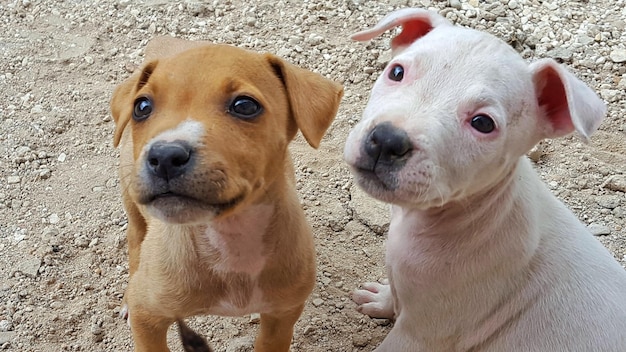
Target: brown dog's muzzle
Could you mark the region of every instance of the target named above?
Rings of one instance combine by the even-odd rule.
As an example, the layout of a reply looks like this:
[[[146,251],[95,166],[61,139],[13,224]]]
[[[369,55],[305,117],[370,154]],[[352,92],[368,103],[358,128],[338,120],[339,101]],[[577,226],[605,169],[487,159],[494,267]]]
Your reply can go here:
[[[167,182],[182,175],[193,168],[194,160],[194,155],[191,146],[187,143],[183,141],[176,141],[172,142],[157,142],[152,145],[149,150],[146,159],[146,166],[153,176],[161,179]]]
[[[203,214],[216,216],[237,205],[245,196],[245,189],[233,196],[229,196],[230,192],[226,168],[218,162],[208,163],[201,157],[202,153],[187,142],[182,140],[173,141],[158,141],[151,145],[143,158],[139,161],[140,169],[135,178],[134,187],[137,202],[146,206],[157,213],[163,219],[169,222],[180,223],[191,221],[198,215]]]

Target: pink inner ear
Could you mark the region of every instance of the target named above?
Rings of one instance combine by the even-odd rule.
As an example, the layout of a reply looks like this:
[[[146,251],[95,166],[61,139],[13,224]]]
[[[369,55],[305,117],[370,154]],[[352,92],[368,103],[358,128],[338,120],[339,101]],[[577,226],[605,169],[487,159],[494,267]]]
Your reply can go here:
[[[425,35],[433,29],[433,27],[430,22],[429,22],[424,19],[419,19],[417,20],[409,21],[402,23],[402,29],[401,33],[392,40],[392,48],[409,45],[419,38]]]
[[[571,115],[569,109],[565,88],[559,74],[552,67],[546,67],[536,78],[536,82],[539,82],[538,87],[542,87],[538,97],[538,104],[544,111],[545,116],[552,127],[553,132],[557,137],[572,132],[574,128]]]

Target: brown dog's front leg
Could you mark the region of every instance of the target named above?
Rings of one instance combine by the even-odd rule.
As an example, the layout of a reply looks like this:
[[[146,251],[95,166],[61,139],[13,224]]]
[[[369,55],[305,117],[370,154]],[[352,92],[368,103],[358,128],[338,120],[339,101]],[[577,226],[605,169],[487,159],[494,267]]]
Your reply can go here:
[[[129,196],[125,194],[124,197],[124,205],[127,213],[128,221],[128,227],[126,233],[128,246],[129,260],[129,280],[137,270],[139,266],[141,245],[145,237],[147,229],[146,221],[139,211],[135,203],[131,200]],[[128,316],[127,295],[125,292],[120,311],[120,316],[126,319]]]
[[[135,346],[134,349],[135,352],[168,352],[170,351],[167,345],[167,330],[174,321],[151,315],[139,308],[132,307],[130,317],[129,315],[131,329]]]
[[[139,266],[140,253],[141,245],[145,237],[147,229],[146,221],[136,205],[126,194],[124,197],[124,204],[128,218],[127,238],[129,257],[129,276],[131,276],[135,273]]]
[[[303,311],[304,304],[291,310],[273,313],[261,314],[260,331],[255,343],[255,352],[285,352],[289,351],[290,346],[293,334],[293,327]]]

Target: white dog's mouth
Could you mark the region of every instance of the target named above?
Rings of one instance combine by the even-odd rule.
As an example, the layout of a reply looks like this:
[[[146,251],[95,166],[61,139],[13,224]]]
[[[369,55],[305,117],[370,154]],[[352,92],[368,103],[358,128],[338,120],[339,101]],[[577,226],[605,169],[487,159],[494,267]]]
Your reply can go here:
[[[356,184],[371,196],[384,202],[400,205],[423,208],[440,205],[449,199],[450,193],[446,176],[439,160],[431,156],[429,143],[418,136],[409,137],[409,131],[395,125],[389,121],[384,121],[371,126],[364,131],[363,126],[355,128],[348,137],[344,151],[344,159],[349,166]]]
[[[379,200],[390,203],[397,203],[403,201],[400,188],[400,184],[395,176],[388,173],[382,173],[383,177],[381,177],[374,171],[356,168],[352,167],[351,170],[354,176],[354,178],[358,186],[371,196]]]
[[[365,189],[375,189],[387,192],[392,192],[396,190],[399,185],[397,177],[392,173],[387,170],[380,170],[381,168],[372,170],[361,168],[357,166],[352,168],[352,171],[358,184]]]

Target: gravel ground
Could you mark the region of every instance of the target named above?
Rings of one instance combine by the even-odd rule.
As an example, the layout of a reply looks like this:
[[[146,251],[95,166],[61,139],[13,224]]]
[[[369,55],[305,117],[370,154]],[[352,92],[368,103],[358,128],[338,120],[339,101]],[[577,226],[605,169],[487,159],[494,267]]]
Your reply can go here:
[[[341,157],[345,137],[365,106],[369,88],[389,58],[388,37],[365,44],[349,41],[348,35],[373,24],[391,10],[404,6],[428,7],[439,11],[457,24],[485,30],[503,38],[527,58],[552,57],[566,64],[610,104],[607,118],[588,146],[575,137],[543,142],[530,155],[550,188],[581,217],[622,264],[626,264],[626,52],[626,4],[624,0],[466,0],[370,1],[363,0],[319,1],[217,1],[209,2],[153,0],[0,1],[0,239],[0,351],[122,351],[131,349],[130,330],[116,315],[129,276],[124,233],[127,221],[120,202],[117,176],[118,152],[112,146],[113,126],[108,109],[111,91],[141,63],[144,45],[152,36],[167,34],[192,39],[204,39],[277,54],[344,84],[347,91],[337,118],[319,151],[312,151],[299,136],[293,146],[300,198],[315,231],[318,253],[318,283],[296,328],[293,351],[371,351],[389,331],[389,321],[369,319],[357,313],[348,293],[362,281],[379,279],[384,275],[382,247],[387,226],[387,207],[363,195],[353,184]],[[233,318],[198,317],[190,320],[190,325],[210,339],[218,351],[247,351],[258,326],[255,317]],[[171,347],[180,352],[174,331],[170,332]]]

